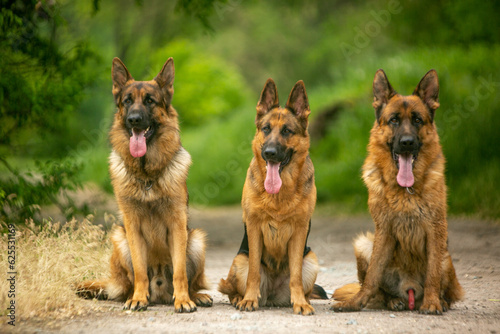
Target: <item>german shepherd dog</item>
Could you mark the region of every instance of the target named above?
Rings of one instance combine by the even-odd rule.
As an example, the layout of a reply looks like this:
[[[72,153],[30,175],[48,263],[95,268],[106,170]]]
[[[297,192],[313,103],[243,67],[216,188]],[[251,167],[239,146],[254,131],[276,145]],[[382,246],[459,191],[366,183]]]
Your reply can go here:
[[[175,312],[194,312],[197,306],[212,306],[211,296],[197,292],[207,288],[204,272],[205,254],[205,234],[202,230],[188,228],[188,195],[186,181],[191,160],[187,151],[181,146],[177,113],[171,105],[173,95],[174,67],[173,59],[169,58],[157,76],[152,81],[135,81],[120,59],[114,58],[112,67],[113,93],[117,108],[110,134],[110,141],[113,149],[109,159],[112,184],[125,226],[115,227],[111,235],[113,250],[111,261],[111,278],[104,281],[87,281],[77,286],[77,294],[87,298],[97,297],[125,301],[124,309],[143,310],[151,303],[174,303]]]
[[[220,279],[219,291],[228,295],[230,302],[239,310],[254,311],[260,306],[292,306],[295,314],[309,315],[314,313],[314,309],[309,302],[319,268],[317,257],[307,246],[307,240],[316,199],[313,164],[309,156],[308,118],[310,111],[304,83],[298,80],[290,94],[285,108],[280,108],[276,85],[272,79],[268,79],[262,92],[257,106],[256,125],[257,129],[252,145],[254,156],[248,169],[242,197],[243,219],[245,231],[239,252],[233,262],[226,280]],[[317,285],[314,293],[322,294],[326,300],[326,293]]]
[[[452,304],[463,297],[463,291],[457,279],[451,257],[447,249],[447,213],[446,190],[444,173],[445,161],[434,122],[435,111],[439,106],[438,98],[439,86],[436,70],[430,70],[421,80],[411,96],[400,96],[391,86],[383,70],[378,70],[373,83],[374,99],[373,106],[376,113],[376,120],[372,129],[368,149],[368,155],[363,167],[363,179],[368,189],[369,196],[368,205],[375,224],[375,234],[360,235],[354,242],[359,284],[351,284],[336,290],[333,297],[337,301],[333,306],[334,311],[358,311],[367,305],[372,308],[383,307],[396,311],[417,308],[423,314],[441,314],[449,309]]]

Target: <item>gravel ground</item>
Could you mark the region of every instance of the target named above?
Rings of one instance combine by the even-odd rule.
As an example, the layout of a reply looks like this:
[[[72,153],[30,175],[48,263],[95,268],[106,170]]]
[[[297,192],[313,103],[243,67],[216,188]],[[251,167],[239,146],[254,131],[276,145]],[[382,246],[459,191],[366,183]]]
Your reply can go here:
[[[206,273],[212,285],[210,292],[215,304],[210,308],[199,308],[197,312],[189,314],[174,314],[172,305],[150,306],[147,311],[136,313],[121,310],[121,303],[102,301],[88,301],[89,308],[96,302],[109,311],[61,320],[28,320],[18,323],[14,331],[24,333],[134,333],[138,332],[157,333],[293,333],[297,332],[320,333],[500,333],[500,224],[471,218],[450,218],[449,223],[449,249],[453,259],[459,280],[466,292],[465,300],[456,304],[453,308],[442,316],[421,315],[414,311],[397,312],[368,310],[356,313],[335,313],[329,309],[330,301],[311,301],[317,313],[309,317],[294,315],[291,308],[263,308],[253,312],[237,312],[229,303],[226,297],[216,291],[218,281],[226,276],[233,258],[237,252],[242,235],[241,209],[234,208],[191,209],[191,226],[205,229],[210,237],[206,260]],[[353,238],[360,232],[373,229],[373,224],[369,216],[334,216],[323,210],[314,217],[309,243],[320,259],[321,269],[317,281],[330,294],[338,287],[357,280],[354,254],[351,243]],[[6,325],[0,325],[0,332],[11,331]]]

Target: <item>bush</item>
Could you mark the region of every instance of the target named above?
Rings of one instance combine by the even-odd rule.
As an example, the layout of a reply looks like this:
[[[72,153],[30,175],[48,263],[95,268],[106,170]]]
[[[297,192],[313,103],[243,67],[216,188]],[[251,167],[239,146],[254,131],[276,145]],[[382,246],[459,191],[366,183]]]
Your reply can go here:
[[[8,172],[8,176],[0,179],[0,220],[9,223],[16,223],[23,222],[30,218],[36,218],[42,205],[55,204],[60,210],[63,215],[69,218],[78,213],[88,213],[88,209],[85,205],[81,208],[77,208],[67,191],[75,190],[81,186],[78,176],[82,165],[78,165],[68,160],[60,162],[49,161],[43,162],[35,161],[35,171],[21,172],[17,169],[12,167],[4,158],[0,157],[0,162]]]
[[[195,45],[185,40],[175,40],[156,52],[152,58],[152,64],[158,64],[153,67],[150,77],[154,77],[159,71],[164,62],[170,57],[174,58],[176,75],[174,85],[175,91],[172,104],[179,113],[182,126],[201,126],[215,118],[224,118],[243,105],[248,94],[242,78],[238,70],[224,62],[224,60],[217,57],[200,53]]]

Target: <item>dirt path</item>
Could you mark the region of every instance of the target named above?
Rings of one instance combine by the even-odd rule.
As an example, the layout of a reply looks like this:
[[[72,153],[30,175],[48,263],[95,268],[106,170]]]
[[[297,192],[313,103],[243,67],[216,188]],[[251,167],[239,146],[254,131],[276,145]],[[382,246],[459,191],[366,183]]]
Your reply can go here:
[[[38,322],[28,321],[17,325],[16,331],[40,333],[53,332],[78,333],[134,333],[138,332],[157,333],[293,333],[297,332],[320,333],[500,333],[500,225],[472,219],[449,219],[449,246],[459,279],[466,292],[466,298],[443,316],[426,316],[413,312],[396,312],[367,310],[357,313],[334,313],[329,310],[329,301],[311,301],[317,313],[309,317],[293,315],[291,308],[264,308],[252,313],[236,311],[216,289],[219,280],[226,276],[242,237],[241,211],[238,207],[225,209],[191,210],[191,226],[205,229],[209,236],[206,265],[207,276],[212,285],[211,293],[214,299],[214,306],[210,308],[199,308],[197,312],[190,314],[174,314],[172,306],[152,306],[145,312],[136,313],[121,311],[121,303],[96,301],[88,301],[89,305],[96,302],[109,307],[109,311],[67,320]],[[343,284],[356,281],[356,270],[351,240],[360,232],[374,229],[369,216],[351,217],[334,217],[319,213],[314,217],[309,243],[320,259],[321,267],[317,282],[330,293]]]

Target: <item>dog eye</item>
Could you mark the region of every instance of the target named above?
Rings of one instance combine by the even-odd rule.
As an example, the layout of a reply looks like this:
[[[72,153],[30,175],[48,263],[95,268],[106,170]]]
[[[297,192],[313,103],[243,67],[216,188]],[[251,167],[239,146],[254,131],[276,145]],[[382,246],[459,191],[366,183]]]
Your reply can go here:
[[[145,102],[146,104],[150,105],[156,102],[152,99],[151,98],[147,98]]]
[[[398,125],[399,123],[399,121],[397,117],[394,117],[390,119],[389,122],[394,125]]]
[[[132,102],[131,98],[127,97],[129,98],[127,98],[122,102],[126,105],[128,105],[132,104]]]
[[[293,133],[292,130],[291,130],[286,127],[284,127],[281,132],[283,136],[284,135],[288,135]]]
[[[263,127],[262,130],[264,133],[264,134],[268,134],[269,133],[271,129],[269,125],[267,125]]]
[[[421,118],[417,117],[414,118],[414,123],[418,124],[422,124],[423,122]]]

